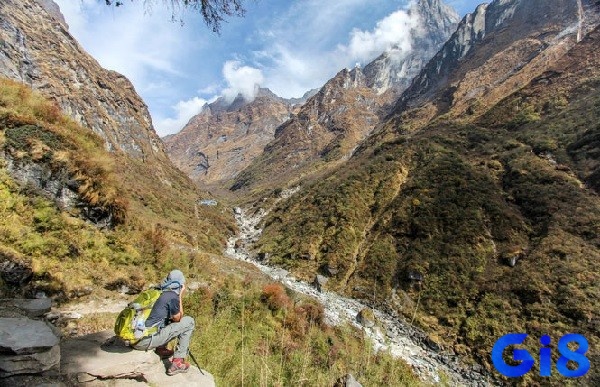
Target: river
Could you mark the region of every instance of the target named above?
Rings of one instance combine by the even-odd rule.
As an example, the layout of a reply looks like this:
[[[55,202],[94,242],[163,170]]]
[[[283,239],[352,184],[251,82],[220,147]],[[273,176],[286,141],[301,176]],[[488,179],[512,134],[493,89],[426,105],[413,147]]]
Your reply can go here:
[[[478,365],[472,366],[465,365],[455,356],[432,348],[426,339],[426,334],[412,326],[401,317],[392,315],[377,309],[372,309],[378,324],[373,327],[365,327],[358,322],[356,317],[359,312],[368,306],[360,301],[344,297],[333,292],[326,291],[320,292],[313,286],[303,281],[297,280],[284,269],[266,265],[254,259],[253,246],[260,236],[262,230],[259,226],[267,211],[260,209],[252,211],[235,207],[234,213],[240,232],[228,240],[226,251],[227,256],[252,263],[270,277],[297,292],[317,299],[324,307],[326,323],[331,325],[350,324],[363,331],[368,338],[373,342],[374,350],[389,350],[392,355],[403,360],[410,365],[423,381],[431,383],[438,383],[445,380],[454,386],[487,386],[495,384],[489,375],[485,375],[482,367]]]

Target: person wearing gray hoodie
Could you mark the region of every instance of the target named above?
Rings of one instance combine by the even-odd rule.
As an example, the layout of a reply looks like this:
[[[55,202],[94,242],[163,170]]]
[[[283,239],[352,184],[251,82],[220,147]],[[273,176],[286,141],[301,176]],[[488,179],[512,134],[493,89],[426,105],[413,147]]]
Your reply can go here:
[[[156,353],[163,358],[173,357],[171,365],[167,371],[168,376],[189,371],[190,364],[185,360],[188,355],[191,337],[196,324],[192,317],[184,315],[182,300],[185,289],[185,278],[181,270],[172,270],[161,284],[162,293],[153,306],[150,314],[145,323],[146,327],[158,327],[158,332],[150,336],[143,337],[133,347],[139,350],[155,349]],[[177,337],[177,344],[174,351],[167,348],[166,345]]]

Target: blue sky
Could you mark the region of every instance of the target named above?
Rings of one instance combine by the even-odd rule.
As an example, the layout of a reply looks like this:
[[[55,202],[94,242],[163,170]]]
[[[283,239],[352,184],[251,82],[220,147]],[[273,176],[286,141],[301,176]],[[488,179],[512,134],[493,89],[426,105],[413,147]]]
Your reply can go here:
[[[106,6],[104,0],[54,0],[59,4],[73,35],[89,53],[95,57],[103,67],[120,72],[128,77],[148,105],[157,133],[162,136],[179,131],[193,115],[197,114],[205,103],[221,95],[233,97],[239,93],[252,94],[255,83],[268,88],[283,97],[298,97],[308,90],[321,86],[342,68],[367,63],[381,53],[394,41],[408,39],[408,31],[413,27],[405,12],[409,0],[250,0],[245,2],[247,11],[245,18],[232,18],[222,25],[221,35],[217,35],[207,28],[199,16],[185,10],[176,10],[175,22],[171,10],[164,8],[162,0],[156,0],[154,7],[147,7],[142,0],[125,1],[123,6],[116,8]],[[474,10],[483,0],[447,0],[462,15]]]

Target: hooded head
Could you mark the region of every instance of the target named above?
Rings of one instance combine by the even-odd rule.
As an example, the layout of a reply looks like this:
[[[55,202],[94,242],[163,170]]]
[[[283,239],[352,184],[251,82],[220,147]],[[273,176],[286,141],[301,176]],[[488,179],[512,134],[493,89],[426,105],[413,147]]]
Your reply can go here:
[[[172,270],[163,281],[161,284],[161,288],[164,290],[171,290],[179,293],[181,288],[185,283],[185,278],[183,274],[180,270]]]

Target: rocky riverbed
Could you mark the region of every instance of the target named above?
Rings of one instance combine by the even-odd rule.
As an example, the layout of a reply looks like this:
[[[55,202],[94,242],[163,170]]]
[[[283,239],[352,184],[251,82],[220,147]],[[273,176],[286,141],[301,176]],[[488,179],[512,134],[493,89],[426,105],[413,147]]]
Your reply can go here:
[[[261,271],[295,291],[315,298],[324,305],[327,324],[336,325],[347,323],[363,330],[373,343],[374,350],[389,350],[391,354],[406,361],[424,381],[438,383],[444,380],[449,381],[451,385],[486,386],[495,384],[489,375],[485,374],[481,366],[466,366],[456,356],[444,353],[430,341],[425,333],[413,327],[400,316],[395,316],[377,309],[372,310],[378,324],[369,327],[359,323],[356,317],[361,310],[370,307],[360,301],[344,297],[332,292],[325,291],[320,292],[312,285],[296,279],[284,269],[265,265],[257,260],[252,248],[262,232],[260,222],[268,212],[264,209],[250,210],[235,207],[234,212],[239,229],[239,234],[229,239],[225,253],[232,258],[250,262],[257,266]]]

